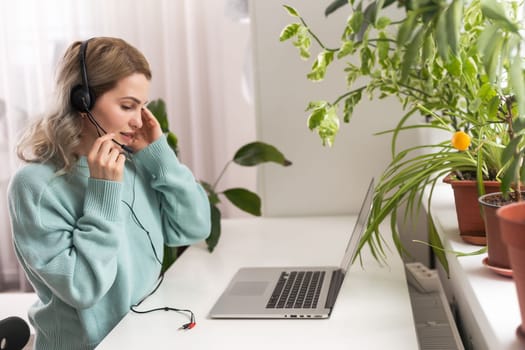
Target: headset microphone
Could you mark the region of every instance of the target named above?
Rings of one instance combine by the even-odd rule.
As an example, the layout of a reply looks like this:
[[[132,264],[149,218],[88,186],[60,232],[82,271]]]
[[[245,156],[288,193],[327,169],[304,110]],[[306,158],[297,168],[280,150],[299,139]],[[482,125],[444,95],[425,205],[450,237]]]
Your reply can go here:
[[[89,110],[90,109],[86,109],[89,121],[95,126],[100,137],[100,135],[99,130],[103,132],[104,134],[108,134],[107,133],[100,125],[95,119]],[[112,141],[119,146],[125,151],[131,155],[134,151],[130,147],[119,142],[114,139],[110,139]]]
[[[134,150],[129,147],[120,143],[113,139],[111,140],[116,143],[125,151],[130,154],[133,154]]]
[[[107,133],[100,125],[93,116],[88,108],[86,108],[85,111],[88,115],[88,119],[95,127],[99,136],[101,136],[99,130],[103,132],[104,134],[108,134]],[[114,139],[110,139],[112,141],[119,146],[125,151],[131,155],[134,151],[130,147],[119,142]]]
[[[107,133],[94,118],[90,111],[90,109],[95,105],[95,96],[89,86],[86,63],[86,52],[88,43],[91,39],[82,42],[79,51],[80,66],[81,72],[82,83],[76,86],[71,90],[70,99],[71,105],[78,111],[82,113],[87,113],[89,121],[97,128],[97,132],[101,137],[99,130],[101,130],[105,135]],[[111,140],[123,149],[126,153],[132,154],[133,150],[128,146],[124,145],[113,139]]]

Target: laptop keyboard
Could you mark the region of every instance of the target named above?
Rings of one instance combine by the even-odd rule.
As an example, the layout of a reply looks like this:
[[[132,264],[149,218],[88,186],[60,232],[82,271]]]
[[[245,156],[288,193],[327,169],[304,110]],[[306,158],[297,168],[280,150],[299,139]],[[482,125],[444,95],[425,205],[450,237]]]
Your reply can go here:
[[[265,308],[316,308],[325,274],[325,271],[294,271],[290,272],[282,272],[271,296]]]

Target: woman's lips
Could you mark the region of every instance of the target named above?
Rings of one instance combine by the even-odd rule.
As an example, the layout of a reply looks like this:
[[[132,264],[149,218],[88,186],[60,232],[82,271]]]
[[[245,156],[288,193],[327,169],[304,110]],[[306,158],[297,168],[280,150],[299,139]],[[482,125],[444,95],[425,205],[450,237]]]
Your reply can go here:
[[[133,141],[135,135],[132,133],[121,132],[120,134],[123,138],[125,142],[129,143]]]

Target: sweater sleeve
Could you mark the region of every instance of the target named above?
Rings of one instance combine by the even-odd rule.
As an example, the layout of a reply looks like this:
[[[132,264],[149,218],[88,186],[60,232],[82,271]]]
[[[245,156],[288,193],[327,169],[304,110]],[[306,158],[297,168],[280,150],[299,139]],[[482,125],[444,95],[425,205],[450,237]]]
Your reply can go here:
[[[18,173],[12,180],[9,191],[9,204],[15,245],[25,265],[61,300],[75,308],[87,308],[93,305],[104,296],[114,282],[117,269],[117,254],[119,246],[119,237],[122,237],[122,225],[119,213],[121,192],[121,183],[89,178],[84,198],[70,188],[63,188],[63,182],[46,179],[26,171]]]
[[[164,237],[167,245],[174,246],[188,245],[206,238],[210,232],[211,226],[209,201],[204,190],[187,167],[180,163],[175,154],[169,146],[164,136],[135,155],[135,159],[142,167],[151,186],[160,196],[160,207],[163,226]]]

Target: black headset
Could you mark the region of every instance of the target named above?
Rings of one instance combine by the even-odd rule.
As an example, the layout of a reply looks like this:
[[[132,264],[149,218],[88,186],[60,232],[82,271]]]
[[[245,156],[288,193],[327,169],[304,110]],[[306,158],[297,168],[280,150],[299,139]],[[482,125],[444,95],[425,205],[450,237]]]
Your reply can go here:
[[[71,104],[74,109],[82,113],[87,113],[89,121],[95,126],[100,137],[100,130],[105,134],[108,134],[96,120],[90,111],[95,103],[95,96],[89,86],[86,63],[86,54],[88,43],[91,39],[89,39],[82,42],[80,46],[79,52],[80,68],[82,80],[82,84],[76,86],[71,90],[70,99]],[[129,154],[131,154],[135,151],[130,147],[120,143],[114,139],[111,140]]]
[[[70,98],[71,104],[75,110],[81,112],[85,112],[90,110],[93,106],[95,102],[95,98],[93,93],[89,85],[86,64],[86,53],[89,40],[81,42],[79,53],[80,67],[82,82],[82,84],[75,86],[71,91]]]

